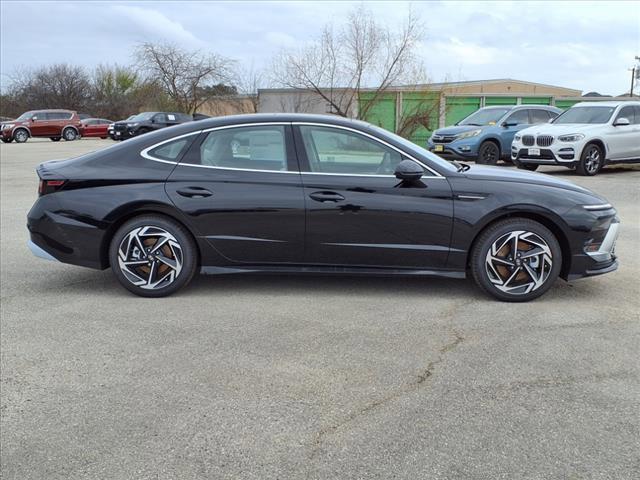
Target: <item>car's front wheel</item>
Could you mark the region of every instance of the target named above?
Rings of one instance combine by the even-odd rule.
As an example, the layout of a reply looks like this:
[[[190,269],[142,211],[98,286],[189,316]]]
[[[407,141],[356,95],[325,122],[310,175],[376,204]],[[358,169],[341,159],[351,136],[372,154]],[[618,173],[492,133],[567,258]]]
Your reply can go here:
[[[597,174],[602,168],[604,164],[604,156],[601,148],[596,144],[588,144],[583,151],[580,160],[576,166],[576,172],[581,175],[586,176],[592,176]]]
[[[484,141],[481,145],[478,151],[478,157],[476,163],[488,165],[496,165],[500,157],[500,148],[495,142],[491,141]]]
[[[66,127],[62,133],[63,138],[67,141],[75,141],[78,136],[76,130],[70,127]]]
[[[557,239],[551,231],[538,222],[523,218],[510,218],[493,224],[480,234],[474,245],[471,256],[470,266],[473,277],[482,290],[503,301],[522,302],[534,299],[545,293],[554,283],[560,272],[562,261],[561,249]]]
[[[5,138],[3,137],[1,138],[3,143],[9,143],[13,141],[13,139],[11,138]]]
[[[170,295],[190,282],[196,272],[198,264],[198,251],[193,239],[186,229],[169,218],[158,215],[144,215],[130,220],[120,227],[112,239],[109,251],[110,264],[117,279],[127,290],[144,297],[161,297]]]
[[[28,132],[25,129],[21,128],[16,130],[15,130],[13,134],[13,138],[16,142],[17,143],[24,143],[28,140],[29,136]]]

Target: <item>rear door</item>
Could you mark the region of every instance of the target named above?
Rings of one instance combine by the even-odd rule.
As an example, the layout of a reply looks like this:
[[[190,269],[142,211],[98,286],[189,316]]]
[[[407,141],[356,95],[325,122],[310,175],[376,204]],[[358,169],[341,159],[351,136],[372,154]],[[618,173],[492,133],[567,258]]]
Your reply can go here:
[[[502,155],[510,154],[511,147],[515,134],[520,130],[524,129],[530,125],[529,110],[527,109],[520,109],[522,110],[517,110],[509,115],[503,122],[508,125],[502,127],[503,129],[500,134],[501,142]]]
[[[233,262],[253,264],[282,263],[301,263],[303,259],[305,218],[303,189],[292,139],[290,123],[269,123],[216,128],[202,133],[166,182],[166,190],[172,201],[188,218],[201,237],[207,241],[218,254]]]
[[[608,138],[609,153],[608,160],[616,160],[632,158],[639,156],[640,142],[640,118],[636,118],[636,107],[633,105],[624,105],[615,116],[612,126],[607,126],[610,131]],[[625,118],[629,121],[630,125],[614,125],[621,118]]]
[[[401,152],[369,135],[344,127],[299,124],[295,126],[296,146],[301,163],[305,197],[307,208],[305,263],[323,265],[346,265],[356,267],[386,267],[436,269],[444,267],[448,256],[453,212],[452,194],[448,181],[434,172],[427,171],[420,181],[408,183],[399,181],[394,175],[396,165],[405,158]]]

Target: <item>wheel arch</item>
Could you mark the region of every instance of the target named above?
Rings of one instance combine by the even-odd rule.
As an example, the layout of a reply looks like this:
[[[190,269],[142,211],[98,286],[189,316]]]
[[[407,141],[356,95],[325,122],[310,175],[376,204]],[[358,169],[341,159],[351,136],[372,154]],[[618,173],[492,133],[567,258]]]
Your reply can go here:
[[[598,138],[592,138],[585,143],[580,152],[580,155],[578,156],[578,160],[581,160],[584,151],[589,145],[594,144],[600,147],[602,150],[604,158],[603,161],[606,162],[608,154],[608,150],[606,144],[602,139]]]
[[[31,138],[32,136],[30,129],[26,126],[22,125],[14,127],[11,131],[11,133],[12,139],[15,135],[15,132],[21,129],[26,131],[29,137]]]
[[[570,270],[571,264],[571,249],[568,237],[563,226],[560,225],[561,219],[554,218],[554,214],[540,210],[514,209],[515,210],[504,211],[490,217],[478,228],[467,252],[466,263],[468,269],[472,254],[478,239],[485,230],[495,224],[501,221],[512,218],[523,218],[532,220],[541,224],[550,230],[557,239],[561,249],[562,259],[562,265],[560,273],[561,277],[566,279]]]
[[[64,126],[63,126],[60,131],[61,136],[63,136],[64,132],[67,128],[70,128],[74,130],[79,137],[80,135],[80,133],[79,129],[75,126],[71,124],[69,124]]]
[[[109,248],[114,235],[123,224],[132,219],[144,215],[157,215],[166,217],[182,226],[191,237],[196,247],[196,251],[198,256],[197,263],[200,264],[202,253],[196,237],[191,229],[180,217],[178,213],[175,209],[167,205],[159,203],[142,203],[144,204],[122,206],[109,215],[112,219],[110,224],[103,237],[100,248],[100,260],[105,269],[110,266],[109,257]]]

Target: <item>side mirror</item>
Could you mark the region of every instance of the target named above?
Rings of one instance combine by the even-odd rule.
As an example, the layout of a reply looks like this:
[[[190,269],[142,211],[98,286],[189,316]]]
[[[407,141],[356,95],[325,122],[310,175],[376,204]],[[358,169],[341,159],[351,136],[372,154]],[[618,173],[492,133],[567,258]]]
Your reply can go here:
[[[414,181],[420,179],[424,173],[423,168],[415,162],[411,160],[403,160],[396,166],[395,173],[395,177],[401,180],[405,181]]]
[[[554,119],[555,121],[555,116],[554,118],[550,118],[547,123],[553,123]]]
[[[630,125],[630,123],[629,119],[622,117],[620,118],[619,118],[614,122],[613,126],[626,126]]]
[[[501,126],[506,128],[516,126],[519,124],[516,122],[512,122],[506,121],[502,123]]]
[[[31,121],[34,122],[38,120],[38,118],[39,117],[35,116],[31,118]]]

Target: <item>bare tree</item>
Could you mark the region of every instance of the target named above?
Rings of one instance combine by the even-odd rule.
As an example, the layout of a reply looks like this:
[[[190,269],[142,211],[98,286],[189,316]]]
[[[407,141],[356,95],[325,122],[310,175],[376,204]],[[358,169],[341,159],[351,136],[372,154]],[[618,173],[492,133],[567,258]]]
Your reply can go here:
[[[138,66],[146,74],[148,79],[160,82],[167,94],[179,109],[188,113],[194,113],[210,98],[216,94],[215,89],[205,88],[212,85],[229,81],[231,77],[232,60],[216,54],[205,54],[198,51],[188,51],[172,44],[163,44],[143,43],[137,47],[135,54]]]
[[[237,88],[240,95],[237,99],[243,106],[243,112],[248,104],[251,110],[243,113],[257,113],[259,105],[258,94],[258,89],[262,87],[264,79],[263,72],[257,69],[252,61],[248,66],[239,66],[235,71],[233,83]]]
[[[369,110],[380,100],[391,87],[405,83],[405,75],[413,70],[417,59],[416,48],[424,32],[418,19],[410,10],[400,30],[378,23],[372,13],[363,6],[359,6],[349,14],[345,24],[338,26],[332,24],[326,25],[320,37],[310,45],[299,49],[283,50],[275,59],[272,67],[273,81],[281,86],[302,90],[312,91],[328,103],[332,113],[342,116],[355,116],[359,118],[366,118]],[[359,103],[363,89],[369,90],[368,101]]]

